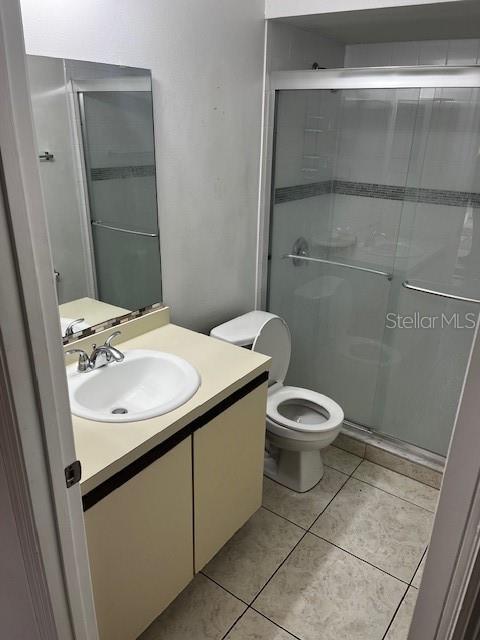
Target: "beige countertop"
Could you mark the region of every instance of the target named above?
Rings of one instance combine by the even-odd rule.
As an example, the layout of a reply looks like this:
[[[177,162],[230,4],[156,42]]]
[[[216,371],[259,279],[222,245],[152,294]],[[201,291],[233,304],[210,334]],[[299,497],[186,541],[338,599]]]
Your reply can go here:
[[[171,324],[167,324],[117,344],[123,351],[130,349],[151,349],[168,352],[184,358],[196,367],[201,377],[201,384],[195,395],[186,403],[173,411],[158,417],[142,421],[127,423],[96,422],[72,416],[77,458],[82,462],[82,477],[81,488],[84,495],[130,463],[174,434],[246,384],[268,369],[269,357],[250,351]]]
[[[108,304],[88,297],[84,297],[59,305],[59,312],[61,316],[73,319],[82,318],[91,326],[101,323],[113,318],[127,314],[129,310]]]

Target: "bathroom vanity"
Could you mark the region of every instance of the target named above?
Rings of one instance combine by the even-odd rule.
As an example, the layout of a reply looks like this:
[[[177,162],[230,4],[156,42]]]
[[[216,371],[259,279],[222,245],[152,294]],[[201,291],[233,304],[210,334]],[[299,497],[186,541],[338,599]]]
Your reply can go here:
[[[267,387],[269,358],[170,324],[166,308],[122,325],[122,337],[116,343],[123,353],[133,349],[152,349],[177,355],[189,361],[200,373],[201,383],[194,397],[173,411],[151,419],[134,422],[97,422],[73,416],[77,455],[82,464],[83,476],[81,485],[91,572],[100,640],[135,640],[261,505]],[[99,343],[104,337],[101,333],[76,342],[75,346],[87,350],[94,341]]]

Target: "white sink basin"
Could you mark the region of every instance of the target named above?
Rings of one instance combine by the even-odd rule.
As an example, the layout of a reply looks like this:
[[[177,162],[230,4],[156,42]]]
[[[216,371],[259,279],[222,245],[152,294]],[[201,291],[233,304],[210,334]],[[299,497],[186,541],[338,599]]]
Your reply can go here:
[[[119,363],[111,363],[98,369],[87,372],[78,372],[75,364],[68,368],[67,373],[71,410],[74,415],[91,420],[106,422],[131,422],[144,420],[165,414],[181,406],[194,395],[200,384],[200,377],[196,369],[184,359],[168,353],[148,350],[130,350],[125,352],[125,359]]]

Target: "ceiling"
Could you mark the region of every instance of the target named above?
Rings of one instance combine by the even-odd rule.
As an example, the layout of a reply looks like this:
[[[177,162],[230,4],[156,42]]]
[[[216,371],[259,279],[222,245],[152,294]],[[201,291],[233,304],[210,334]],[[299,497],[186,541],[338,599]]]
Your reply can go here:
[[[399,7],[308,15],[276,19],[307,30],[314,31],[325,37],[332,38],[346,44],[437,39],[480,38],[480,0],[465,0],[461,2],[448,2]]]

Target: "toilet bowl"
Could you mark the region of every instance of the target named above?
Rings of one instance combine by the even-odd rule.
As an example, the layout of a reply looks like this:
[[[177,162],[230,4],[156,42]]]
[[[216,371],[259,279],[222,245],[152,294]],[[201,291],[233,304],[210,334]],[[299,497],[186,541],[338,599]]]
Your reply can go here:
[[[211,332],[210,336],[242,346],[251,346],[253,350],[271,357],[271,363],[266,414],[266,442],[265,475],[295,491],[302,492],[308,491],[320,481],[324,472],[321,451],[336,438],[340,431],[344,417],[342,408],[329,397],[308,389],[284,385],[291,354],[291,339],[289,330],[284,320],[273,314],[261,311],[252,311],[215,328]]]

